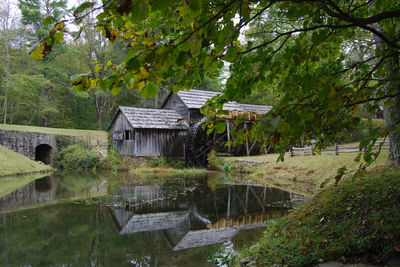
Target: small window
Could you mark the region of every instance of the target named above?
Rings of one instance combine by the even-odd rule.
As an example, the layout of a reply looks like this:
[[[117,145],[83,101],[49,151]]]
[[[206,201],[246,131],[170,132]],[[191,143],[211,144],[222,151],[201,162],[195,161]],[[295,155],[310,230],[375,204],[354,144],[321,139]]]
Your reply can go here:
[[[129,130],[125,130],[124,133],[124,140],[134,140],[134,131]]]
[[[124,140],[130,140],[130,131],[129,130],[125,130],[124,133]]]

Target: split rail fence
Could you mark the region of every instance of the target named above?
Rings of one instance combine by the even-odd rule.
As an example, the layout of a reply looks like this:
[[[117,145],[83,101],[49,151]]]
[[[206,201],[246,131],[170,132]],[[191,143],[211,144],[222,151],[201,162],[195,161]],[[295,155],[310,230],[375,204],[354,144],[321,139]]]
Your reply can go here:
[[[357,153],[362,152],[364,151],[360,150],[358,145],[340,145],[336,143],[334,144],[336,145],[327,148],[321,151],[321,154],[332,155],[338,155],[341,153]],[[301,148],[299,147],[291,147],[290,151],[289,152],[291,157],[294,156],[306,156],[315,155],[316,153],[314,150],[314,146],[306,146]],[[381,150],[389,150],[389,142],[377,141],[374,146],[373,150],[378,150],[381,144],[382,144]]]

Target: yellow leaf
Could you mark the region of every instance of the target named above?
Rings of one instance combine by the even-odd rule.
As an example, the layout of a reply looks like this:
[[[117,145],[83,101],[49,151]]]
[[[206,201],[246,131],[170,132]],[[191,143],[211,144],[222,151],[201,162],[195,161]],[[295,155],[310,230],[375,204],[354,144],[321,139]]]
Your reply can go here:
[[[138,83],[138,90],[139,92],[144,88],[145,84],[143,81],[142,81]]]
[[[145,68],[144,67],[140,67],[140,71],[141,73],[142,79],[144,79],[148,78],[149,74]]]

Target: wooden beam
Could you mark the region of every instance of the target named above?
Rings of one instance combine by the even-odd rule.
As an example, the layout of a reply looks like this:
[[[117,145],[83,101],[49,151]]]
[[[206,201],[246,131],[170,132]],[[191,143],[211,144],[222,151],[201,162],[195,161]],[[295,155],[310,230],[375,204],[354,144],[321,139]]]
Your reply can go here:
[[[226,122],[227,134],[227,138],[229,143],[231,139],[230,138],[230,123],[228,119]],[[228,146],[228,152],[231,153],[231,146]]]
[[[251,146],[249,150],[249,153],[250,155],[255,146],[257,142],[258,141],[254,141]]]
[[[261,200],[252,187],[250,187],[250,189],[255,197],[257,201],[260,205],[262,208],[263,212],[265,212],[265,208]]]
[[[246,144],[245,142],[246,149],[246,153],[248,157],[249,155],[249,140],[247,136],[246,139]],[[244,129],[247,129],[247,123],[244,123]]]
[[[227,211],[227,218],[231,217],[230,216],[230,212],[231,200],[231,187],[229,187],[228,192],[228,196]]]

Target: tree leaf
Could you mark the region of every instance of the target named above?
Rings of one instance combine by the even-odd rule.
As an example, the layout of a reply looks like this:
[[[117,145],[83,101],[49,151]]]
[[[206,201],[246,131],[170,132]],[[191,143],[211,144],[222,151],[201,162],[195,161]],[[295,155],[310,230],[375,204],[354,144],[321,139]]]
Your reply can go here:
[[[42,24],[45,26],[48,26],[56,21],[54,17],[53,16],[49,16],[47,17],[42,20]]]
[[[64,34],[62,31],[59,31],[52,35],[54,42],[60,44],[58,43],[62,43]]]
[[[158,92],[158,86],[151,82],[149,83],[142,89],[141,94],[143,97],[152,98],[156,96]]]
[[[215,132],[219,134],[224,133],[226,130],[226,124],[223,122],[217,122],[214,127]]]
[[[95,4],[95,2],[85,2],[83,3],[76,8],[73,13],[74,17],[78,17],[82,12],[89,8],[92,8]]]

